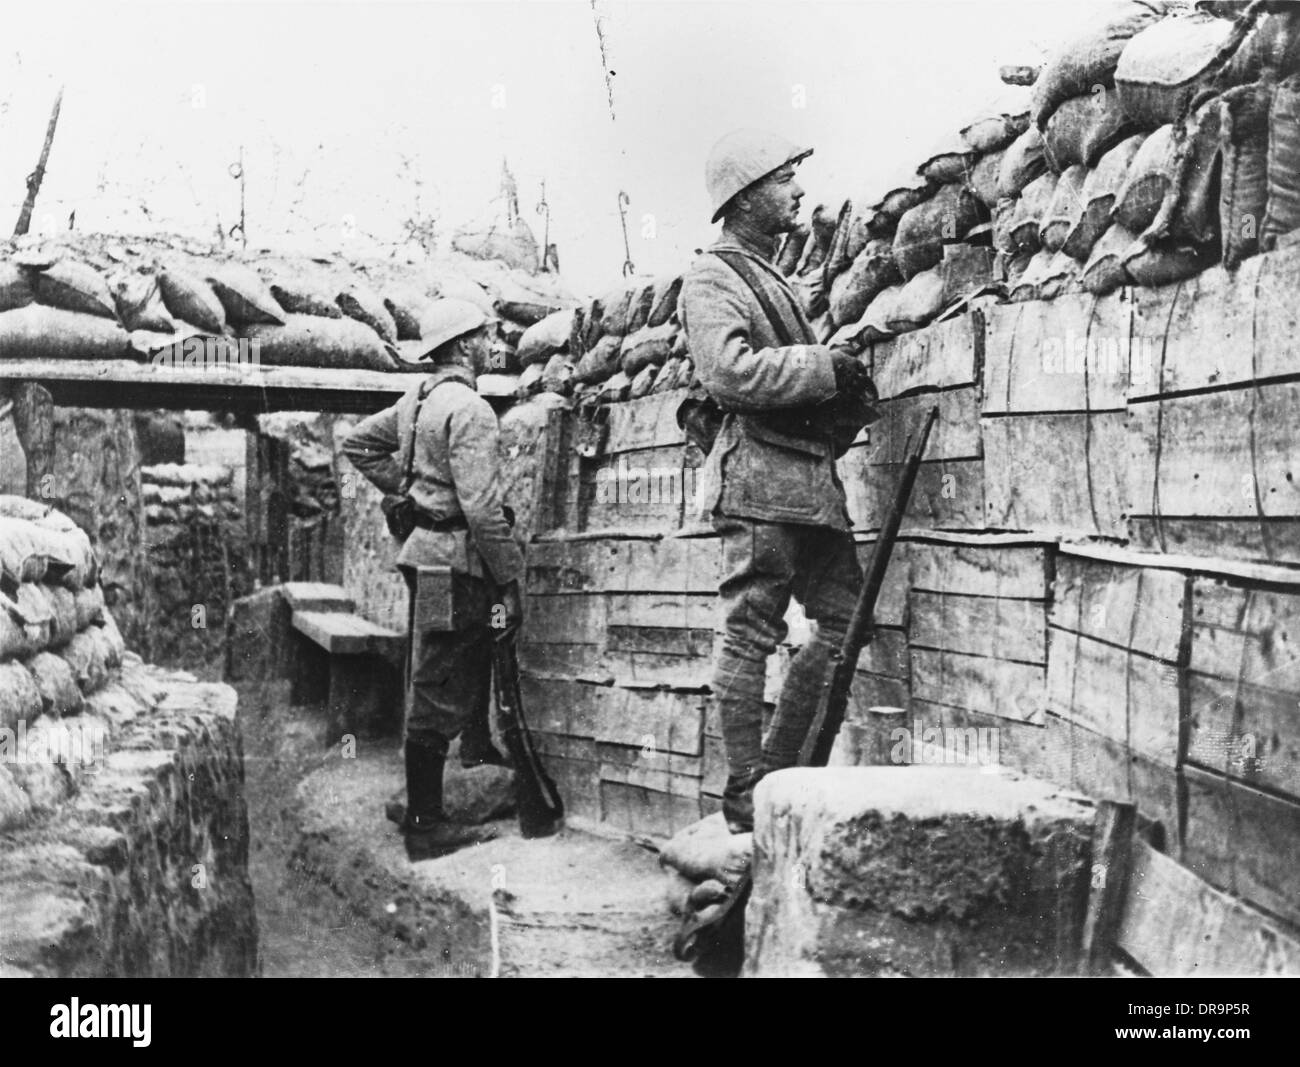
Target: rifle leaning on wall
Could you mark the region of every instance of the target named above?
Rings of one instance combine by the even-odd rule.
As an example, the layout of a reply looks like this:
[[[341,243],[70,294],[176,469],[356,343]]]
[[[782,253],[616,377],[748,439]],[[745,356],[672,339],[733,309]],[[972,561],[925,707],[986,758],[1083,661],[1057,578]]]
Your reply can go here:
[[[812,745],[808,766],[825,767],[842,723],[860,654],[873,638],[873,615],[902,520],[908,508],[918,470],[939,411],[937,406],[930,410],[913,449],[908,453],[890,510],[886,515],[872,553],[829,686],[824,716]],[[729,891],[725,900],[707,910],[707,918],[688,916],[673,943],[674,954],[680,961],[697,962],[697,968],[712,971],[737,971],[743,959],[743,914],[752,889],[752,868]]]
[[[527,839],[554,835],[563,825],[564,806],[555,783],[546,772],[537,753],[525,719],[520,690],[515,628],[509,628],[494,640],[494,678],[496,689],[498,718],[504,741],[516,775],[518,814],[522,836]]]

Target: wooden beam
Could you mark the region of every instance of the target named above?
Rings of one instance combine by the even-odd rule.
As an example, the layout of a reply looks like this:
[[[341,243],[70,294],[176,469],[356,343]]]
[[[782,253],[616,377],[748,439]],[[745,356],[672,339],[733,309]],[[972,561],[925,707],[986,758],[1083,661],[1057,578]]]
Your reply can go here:
[[[1081,975],[1103,975],[1116,939],[1130,880],[1130,863],[1137,814],[1135,805],[1102,800],[1098,805],[1092,844],[1091,889],[1085,916],[1080,961]]]

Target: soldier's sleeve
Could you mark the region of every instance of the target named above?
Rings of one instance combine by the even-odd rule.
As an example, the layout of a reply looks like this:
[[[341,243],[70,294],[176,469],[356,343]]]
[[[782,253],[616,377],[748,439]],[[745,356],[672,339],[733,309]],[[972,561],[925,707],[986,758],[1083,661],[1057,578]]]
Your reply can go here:
[[[393,494],[401,492],[405,473],[396,456],[400,441],[398,429],[398,405],[393,405],[362,420],[346,437],[341,447],[343,452],[357,469],[383,492]]]
[[[690,351],[700,383],[724,407],[740,412],[807,405],[830,399],[836,391],[830,347],[822,345],[798,345],[754,349],[749,334],[750,303],[754,300],[742,280],[723,263],[707,256],[698,261],[684,281],[680,296]]]
[[[452,413],[448,423],[448,455],[454,486],[461,509],[467,520],[474,543],[496,582],[504,584],[521,578],[524,570],[521,550],[513,538],[504,511],[497,419],[487,402],[475,396],[476,402],[460,407]]]

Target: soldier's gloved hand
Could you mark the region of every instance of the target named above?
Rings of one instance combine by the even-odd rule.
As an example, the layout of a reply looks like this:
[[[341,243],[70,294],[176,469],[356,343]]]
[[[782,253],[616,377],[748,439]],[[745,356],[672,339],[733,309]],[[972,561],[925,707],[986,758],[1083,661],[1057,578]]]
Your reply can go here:
[[[831,354],[837,393],[843,396],[856,397],[864,395],[874,395],[874,388],[867,369],[857,357],[836,349]]]

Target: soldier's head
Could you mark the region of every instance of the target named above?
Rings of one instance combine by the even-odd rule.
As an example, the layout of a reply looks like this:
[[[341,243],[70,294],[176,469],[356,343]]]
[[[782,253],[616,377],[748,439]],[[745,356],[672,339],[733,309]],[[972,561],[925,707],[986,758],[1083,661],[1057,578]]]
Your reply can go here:
[[[481,308],[467,301],[451,298],[436,301],[420,319],[421,341],[407,342],[403,354],[439,366],[454,364],[467,367],[476,374],[482,374],[487,369],[491,343],[491,321]]]
[[[741,221],[758,232],[773,236],[789,231],[796,225],[800,201],[805,192],[794,177],[797,164],[812,153],[812,149],[802,149],[780,137],[763,131],[741,129],[728,134],[715,144],[706,163],[706,184],[714,213],[712,221]]]

